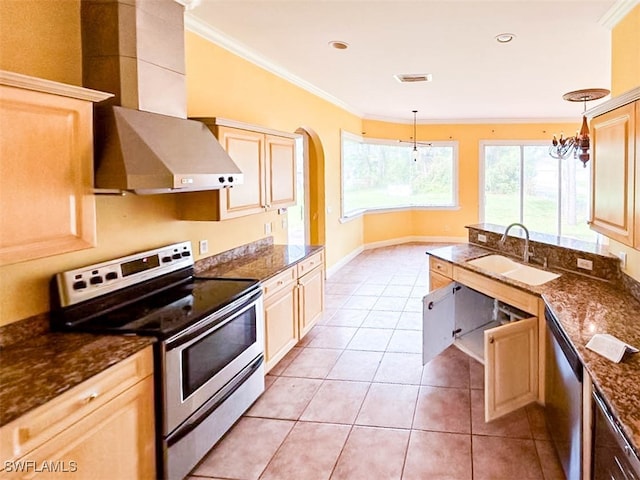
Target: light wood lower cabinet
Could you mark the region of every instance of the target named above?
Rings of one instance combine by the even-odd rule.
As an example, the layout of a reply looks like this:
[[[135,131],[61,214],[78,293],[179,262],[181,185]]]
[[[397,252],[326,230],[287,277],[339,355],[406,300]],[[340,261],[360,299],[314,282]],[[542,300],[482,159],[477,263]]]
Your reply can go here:
[[[315,324],[324,311],[324,252],[318,252],[303,260],[298,264],[268,280],[263,282],[265,317],[265,344],[266,372],[270,371],[309,331]]]
[[[292,268],[285,272],[285,275],[281,274],[265,283],[263,287],[265,294],[264,305],[265,313],[264,317],[265,325],[265,355],[267,372],[275,366],[298,341],[298,327],[297,316],[298,302],[295,282],[290,276],[296,270]]]
[[[299,278],[298,283],[299,313],[299,339],[303,338],[314,325],[322,314],[324,307],[324,269],[319,267]]]
[[[154,402],[151,346],[144,350],[88,380],[46,404],[0,428],[2,467],[0,478],[53,478],[112,479],[116,478],[139,479],[155,479],[155,449]]]
[[[440,274],[441,269],[429,273],[445,285],[432,290],[423,300],[423,364],[427,363],[448,347],[453,344],[483,364],[485,371],[485,420],[490,421],[505,415],[525,405],[538,400],[539,388],[539,326],[538,319],[539,299],[535,296],[450,264],[452,273],[451,278]]]

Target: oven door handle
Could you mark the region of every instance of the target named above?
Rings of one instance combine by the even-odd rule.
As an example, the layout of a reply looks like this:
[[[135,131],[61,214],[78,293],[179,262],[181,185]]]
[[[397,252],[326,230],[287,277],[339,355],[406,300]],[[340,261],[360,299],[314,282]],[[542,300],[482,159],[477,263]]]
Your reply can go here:
[[[248,378],[255,373],[264,361],[264,357],[261,353],[252,363],[246,367],[216,394],[205,403],[181,425],[172,433],[167,438],[166,442],[169,447],[183,438],[197,427],[203,421],[207,419],[212,412],[234,393],[237,389],[241,387]]]
[[[243,296],[236,300],[219,311],[215,312],[183,331],[170,338],[165,341],[166,351],[172,350],[185,344],[206,332],[210,332],[222,327],[225,323],[233,318],[240,313],[254,305],[262,295],[262,291],[258,290],[256,293]]]

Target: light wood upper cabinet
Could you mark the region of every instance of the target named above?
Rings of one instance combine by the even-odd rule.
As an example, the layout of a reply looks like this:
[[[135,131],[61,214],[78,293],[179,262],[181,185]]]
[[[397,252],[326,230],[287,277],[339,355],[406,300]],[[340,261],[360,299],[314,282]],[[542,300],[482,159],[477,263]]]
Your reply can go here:
[[[287,138],[270,135],[265,136],[266,153],[266,157],[265,161],[267,174],[265,181],[266,189],[266,204],[268,209],[275,209],[295,205],[296,201],[296,170],[295,143],[292,138]]]
[[[295,205],[296,201],[296,168],[295,139],[299,136],[223,119],[209,118],[198,118],[212,130],[224,148],[240,169],[244,176],[243,184],[214,191],[180,193],[179,201],[179,215],[182,220],[221,220],[243,216]]]
[[[155,479],[155,437],[152,348],[148,348],[104,371],[61,395],[50,402],[0,428],[0,449],[4,461],[30,461],[42,467],[45,462],[57,462],[58,472],[42,471],[41,478],[67,478],[74,475],[78,478],[105,479],[119,478],[138,479]],[[13,471],[4,463],[0,478],[32,478],[38,475],[31,469],[20,473]]]
[[[243,184],[220,190],[220,202],[219,211],[220,219],[230,218],[262,212],[266,204],[264,187],[266,172],[266,167],[263,156],[264,148],[264,135],[259,133],[223,127],[217,129],[218,138],[223,147],[232,158],[244,175]]]
[[[634,246],[634,198],[636,175],[636,105],[631,103],[596,117],[591,121],[593,187],[591,228],[613,239],[630,246]]]
[[[106,99],[111,95],[82,88],[0,71],[0,265],[49,256],[93,247],[96,243],[95,201],[93,194],[93,136],[92,103]]]

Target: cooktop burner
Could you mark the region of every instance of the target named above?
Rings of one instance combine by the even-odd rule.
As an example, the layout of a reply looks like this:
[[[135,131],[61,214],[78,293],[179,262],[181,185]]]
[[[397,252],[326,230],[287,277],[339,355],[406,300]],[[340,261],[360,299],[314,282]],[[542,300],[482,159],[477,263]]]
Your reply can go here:
[[[232,303],[244,295],[260,289],[258,280],[227,278],[199,278],[194,276],[192,255],[190,242],[184,242],[61,273],[54,277],[52,299],[58,303],[52,306],[51,329],[105,333],[136,334],[167,338]]]
[[[137,300],[123,298],[123,305],[86,318],[81,314],[77,316],[60,312],[56,324],[63,329],[92,332],[147,335],[166,338],[184,329],[210,314],[223,308],[252,289],[258,288],[258,280],[209,278],[205,279],[192,278],[184,283]]]

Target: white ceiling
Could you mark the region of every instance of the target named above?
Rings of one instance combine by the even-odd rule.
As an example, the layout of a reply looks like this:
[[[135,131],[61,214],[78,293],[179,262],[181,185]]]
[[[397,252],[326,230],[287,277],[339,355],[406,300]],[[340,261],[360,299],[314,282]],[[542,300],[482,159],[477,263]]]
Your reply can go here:
[[[412,110],[417,109],[419,122],[560,120],[576,120],[584,106],[562,100],[564,92],[585,88],[610,88],[611,30],[600,21],[616,5],[616,0],[465,0],[385,0],[203,0],[185,16],[187,28],[202,34],[237,53],[363,117],[403,122],[412,122]],[[428,83],[401,84],[394,79],[393,74],[432,73],[433,81]],[[503,32],[515,33],[516,39],[508,44],[499,44],[494,37]],[[336,50],[327,45],[332,39],[348,42],[348,50]],[[587,109],[599,103],[590,102]]]

